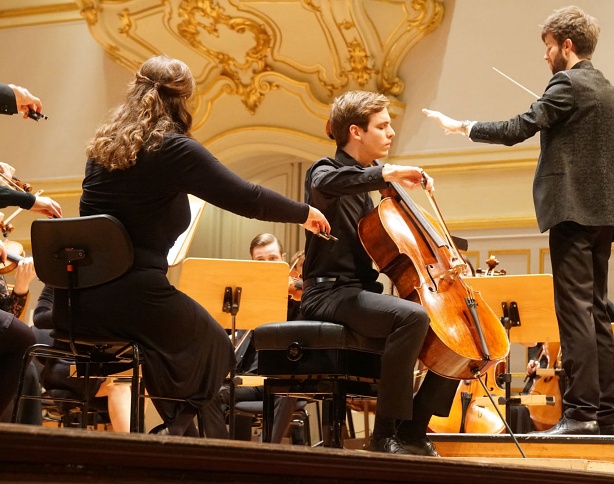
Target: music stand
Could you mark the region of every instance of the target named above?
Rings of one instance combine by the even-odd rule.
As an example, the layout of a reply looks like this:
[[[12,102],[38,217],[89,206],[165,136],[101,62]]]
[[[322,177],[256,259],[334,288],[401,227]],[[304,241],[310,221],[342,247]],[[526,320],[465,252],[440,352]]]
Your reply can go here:
[[[223,328],[230,331],[232,343],[235,344],[236,329],[251,330],[265,323],[286,321],[287,315],[289,265],[284,262],[197,258],[187,258],[182,265],[177,287],[202,305]],[[235,380],[235,367],[230,372],[230,393],[229,400],[230,428],[231,437],[234,438],[234,387],[241,382]],[[237,325],[237,314],[241,323]]]
[[[467,277],[463,279],[476,291],[480,293],[483,299],[500,318],[506,328],[509,341],[524,344],[543,342],[556,342],[560,340],[554,304],[553,282],[551,274],[537,274],[535,275],[509,275],[486,277]],[[510,354],[506,359],[506,372],[503,376],[506,390],[506,420],[511,422],[511,387]]]

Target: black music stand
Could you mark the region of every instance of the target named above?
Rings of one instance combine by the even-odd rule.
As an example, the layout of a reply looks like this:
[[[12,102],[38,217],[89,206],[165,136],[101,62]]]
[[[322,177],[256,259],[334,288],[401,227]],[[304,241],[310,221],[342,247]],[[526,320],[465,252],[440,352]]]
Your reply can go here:
[[[289,265],[284,262],[255,261],[197,258],[188,258],[183,262],[177,287],[202,305],[225,329],[230,331],[231,340],[236,349],[236,329],[251,330],[265,323],[287,321],[288,283]],[[237,378],[233,367],[229,376],[230,388],[229,406],[231,438],[234,438],[234,386],[242,383],[241,378]],[[240,322],[237,326],[237,316],[240,312]]]

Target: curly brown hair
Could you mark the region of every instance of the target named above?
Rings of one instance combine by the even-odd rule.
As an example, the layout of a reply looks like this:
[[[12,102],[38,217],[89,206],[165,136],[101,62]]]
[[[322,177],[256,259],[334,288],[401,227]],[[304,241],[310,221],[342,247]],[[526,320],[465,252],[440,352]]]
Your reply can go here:
[[[100,127],[86,149],[87,157],[109,170],[126,169],[135,164],[138,153],[143,149],[150,152],[160,148],[165,134],[176,133],[191,136],[192,119],[188,102],[195,89],[195,82],[189,67],[182,61],[161,55],[149,59],[142,64],[133,81],[129,84],[126,99],[114,112],[110,121]]]
[[[542,29],[542,41],[549,32],[559,45],[563,44],[567,38],[572,41],[576,55],[582,59],[591,59],[593,53],[596,47],[600,31],[600,29],[595,18],[585,13],[579,8],[575,6],[569,6],[554,11],[544,22]]]

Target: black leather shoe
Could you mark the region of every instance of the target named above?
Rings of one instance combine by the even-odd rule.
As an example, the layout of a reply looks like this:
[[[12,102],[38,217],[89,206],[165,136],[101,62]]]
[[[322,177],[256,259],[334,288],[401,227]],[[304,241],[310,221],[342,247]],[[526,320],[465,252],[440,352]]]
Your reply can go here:
[[[368,450],[370,451],[387,453],[396,454],[402,454],[406,455],[410,454],[401,444],[396,437],[389,437],[378,440],[371,440],[369,444]]]
[[[531,435],[548,435],[552,436],[565,435],[599,435],[600,431],[597,421],[593,420],[589,421],[578,421],[564,416],[555,426],[548,430],[542,431],[530,432]]]
[[[607,425],[600,425],[599,427],[600,435],[614,435],[614,424],[611,424]]]
[[[409,454],[414,455],[424,456],[439,457],[434,445],[430,439],[428,437],[420,439],[411,439],[397,438],[401,445]]]

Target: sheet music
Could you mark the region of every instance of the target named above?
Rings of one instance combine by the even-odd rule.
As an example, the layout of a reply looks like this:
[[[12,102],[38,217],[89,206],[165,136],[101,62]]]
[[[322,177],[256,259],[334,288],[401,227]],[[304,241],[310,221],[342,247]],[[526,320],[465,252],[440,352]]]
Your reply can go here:
[[[168,253],[167,260],[170,268],[179,264],[185,259],[193,238],[196,228],[204,210],[205,202],[198,198],[189,194],[191,215],[191,220],[188,227],[177,239],[175,243]]]

